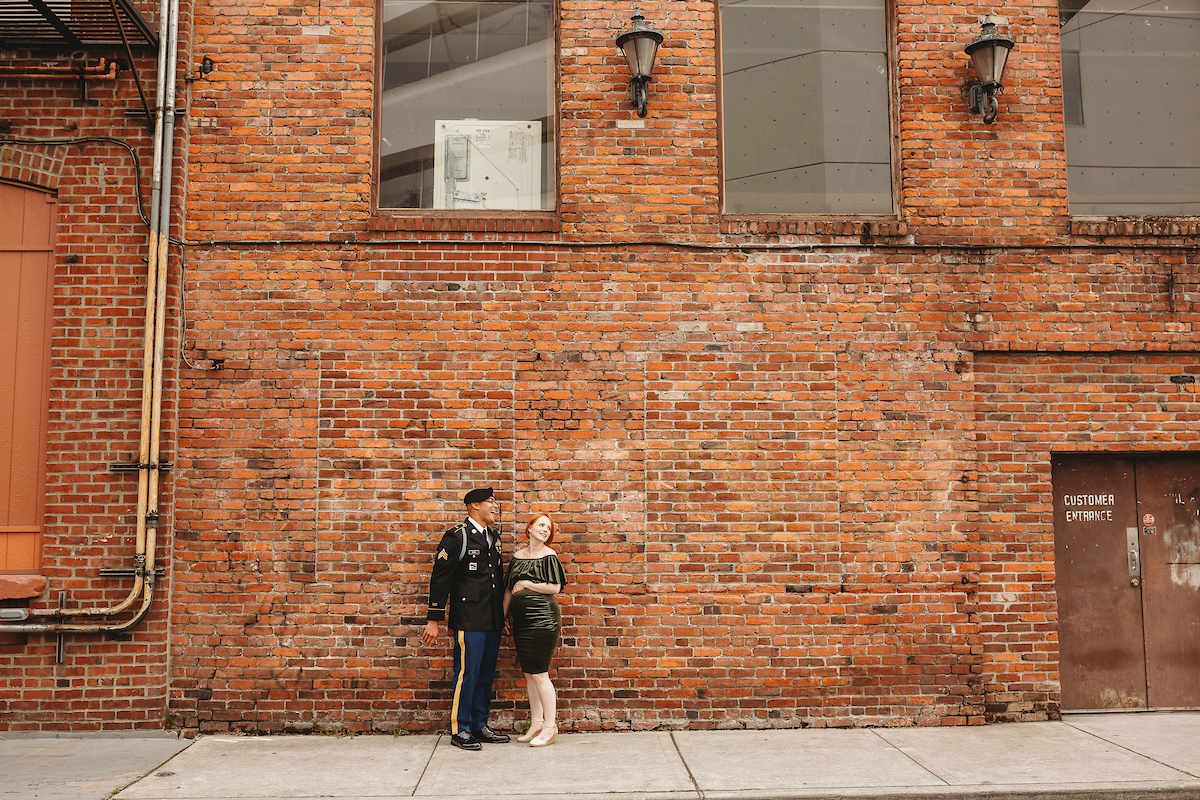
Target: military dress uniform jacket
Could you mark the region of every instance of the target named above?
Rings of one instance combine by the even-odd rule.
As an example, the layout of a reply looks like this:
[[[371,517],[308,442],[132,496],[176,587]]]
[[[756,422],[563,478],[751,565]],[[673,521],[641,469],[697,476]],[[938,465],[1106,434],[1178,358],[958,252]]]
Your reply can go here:
[[[440,622],[446,619],[448,607],[450,628],[459,631],[498,631],[503,629],[504,614],[503,610],[504,578],[499,531],[489,528],[493,543],[490,547],[486,537],[468,520],[446,530],[437,548],[430,584],[427,620]]]

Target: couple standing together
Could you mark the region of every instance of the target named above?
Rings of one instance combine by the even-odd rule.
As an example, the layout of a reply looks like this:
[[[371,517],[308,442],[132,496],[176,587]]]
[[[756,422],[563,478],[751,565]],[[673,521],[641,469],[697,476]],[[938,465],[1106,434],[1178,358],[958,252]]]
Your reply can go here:
[[[526,545],[514,552],[505,574],[496,517],[498,507],[490,487],[469,491],[464,498],[468,519],[446,531],[437,547],[430,584],[427,624],[420,637],[427,646],[435,643],[444,620],[453,636],[453,694],[450,723],[452,744],[464,750],[480,750],[483,743],[507,743],[509,736],[492,731],[488,726],[491,693],[502,631],[509,616],[516,651],[526,682],[530,708],[530,728],[516,740],[538,747],[553,743],[556,737],[556,694],[549,676],[549,664],[561,632],[561,614],[555,597],[566,584],[565,572],[551,547],[557,527],[548,515],[535,515],[525,526]]]

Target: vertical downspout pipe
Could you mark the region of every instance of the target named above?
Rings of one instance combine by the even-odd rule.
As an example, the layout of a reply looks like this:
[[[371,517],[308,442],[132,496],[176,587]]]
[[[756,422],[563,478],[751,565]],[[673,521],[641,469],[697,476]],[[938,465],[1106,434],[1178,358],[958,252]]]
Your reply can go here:
[[[179,22],[179,0],[168,0],[170,9],[168,59],[167,65],[165,115],[163,139],[161,205],[158,255],[159,263],[156,290],[155,339],[149,461],[149,482],[145,576],[146,583],[144,604],[148,607],[152,597],[155,577],[155,562],[159,499],[162,396],[164,379],[165,327],[170,224],[171,220],[172,181],[178,36]]]
[[[152,472],[157,485],[157,462],[151,458],[155,380],[154,357],[162,348],[154,341],[163,324],[157,318],[160,306],[158,296],[164,289],[169,219],[163,219],[163,208],[169,209],[169,201],[163,202],[163,195],[170,196],[170,181],[171,143],[166,132],[168,123],[167,96],[174,96],[173,84],[176,56],[174,50],[178,21],[177,0],[164,0],[159,22],[160,46],[157,75],[155,136],[150,210],[149,259],[145,309],[141,419],[139,450],[139,478],[136,520],[137,529],[135,567],[140,584],[146,580],[147,530],[150,522],[157,526],[157,516],[150,517]]]

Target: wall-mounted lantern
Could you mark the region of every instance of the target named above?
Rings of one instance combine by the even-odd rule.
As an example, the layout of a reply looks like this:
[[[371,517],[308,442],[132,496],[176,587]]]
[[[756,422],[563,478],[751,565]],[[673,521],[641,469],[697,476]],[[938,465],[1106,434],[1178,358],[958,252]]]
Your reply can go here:
[[[647,114],[647,84],[650,82],[657,50],[664,38],[662,34],[646,22],[640,13],[636,13],[632,20],[630,28],[617,37],[615,45],[623,51],[632,75],[631,84],[631,100],[637,107],[638,116],[644,118]]]
[[[994,96],[1002,90],[1002,78],[1009,53],[1015,45],[1014,41],[998,33],[994,23],[988,20],[983,23],[981,33],[964,49],[971,60],[979,80],[979,84],[970,86],[970,106],[972,111],[981,115],[985,124],[992,123],[998,114],[998,102]]]

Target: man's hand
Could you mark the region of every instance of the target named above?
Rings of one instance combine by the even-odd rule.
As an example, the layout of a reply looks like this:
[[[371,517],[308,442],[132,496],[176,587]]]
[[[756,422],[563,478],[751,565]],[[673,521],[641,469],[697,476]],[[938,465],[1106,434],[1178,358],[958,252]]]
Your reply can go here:
[[[422,642],[426,645],[433,645],[436,641],[440,631],[439,622],[430,620],[427,623],[421,634]]]

